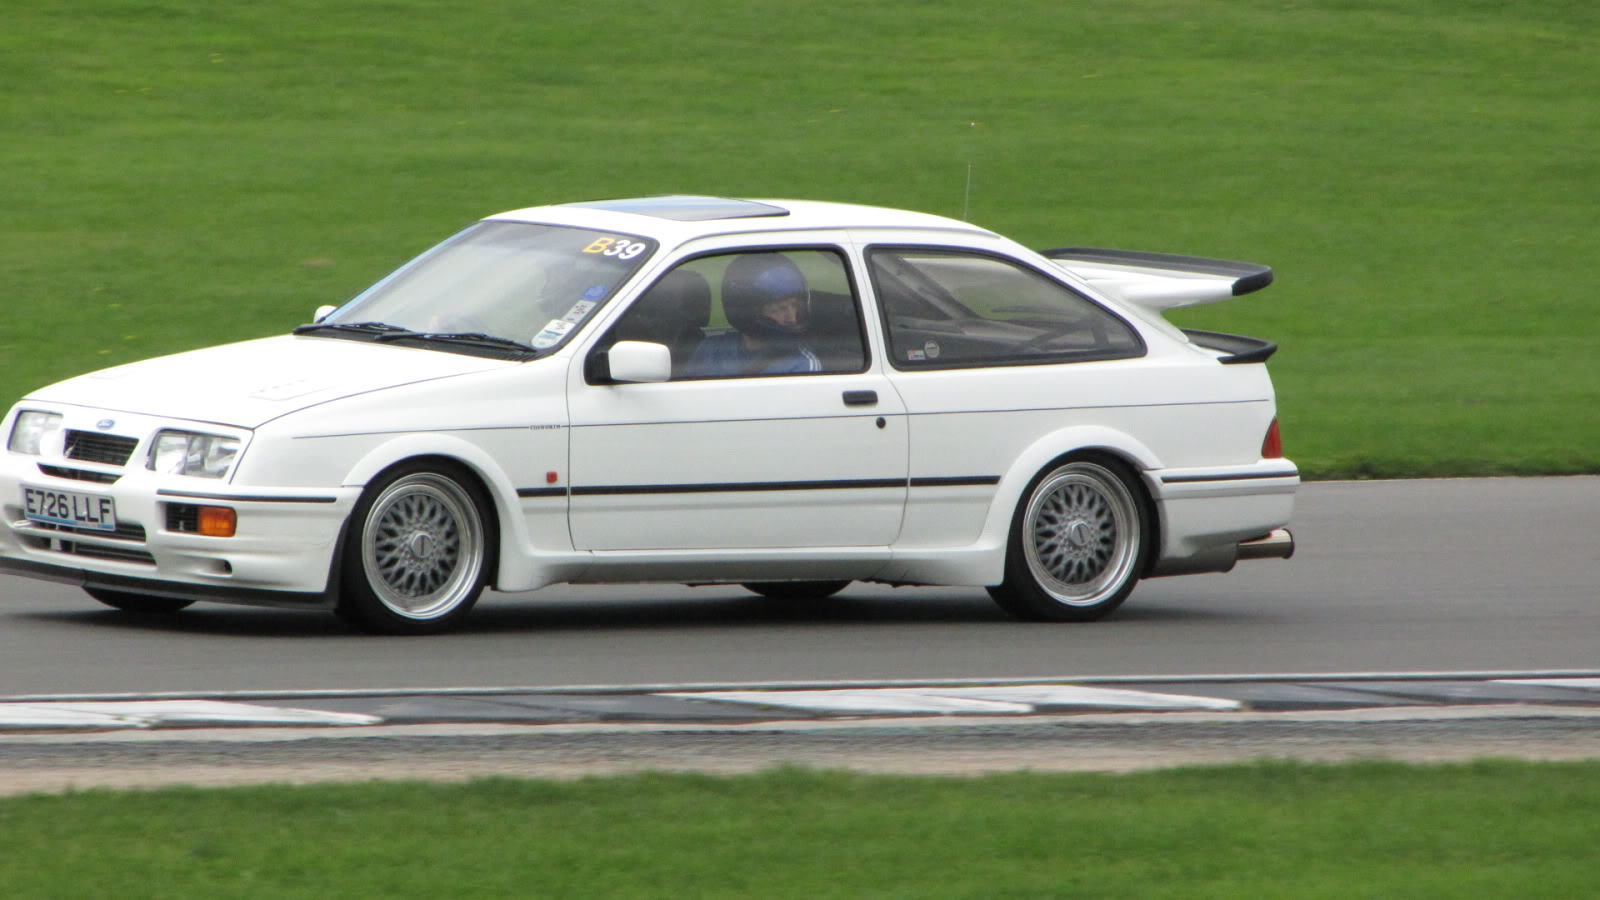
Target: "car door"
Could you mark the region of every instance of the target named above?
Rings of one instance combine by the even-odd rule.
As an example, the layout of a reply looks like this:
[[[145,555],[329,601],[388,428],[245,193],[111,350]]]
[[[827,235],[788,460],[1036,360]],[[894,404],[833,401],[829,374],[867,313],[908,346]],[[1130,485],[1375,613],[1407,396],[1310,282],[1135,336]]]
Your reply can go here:
[[[886,377],[863,315],[859,285],[843,243],[817,243],[813,235],[805,245],[778,245],[707,252],[681,260],[586,348],[569,375],[571,488],[570,523],[575,548],[598,551],[701,550],[888,546],[899,532],[906,495],[908,452],[904,408]],[[797,364],[761,362],[719,371],[743,337],[728,315],[738,293],[734,272],[749,268],[756,253],[801,273],[806,291],[806,330]],[[618,339],[666,344],[674,354],[672,379],[657,383],[618,383],[609,379],[602,358]]]

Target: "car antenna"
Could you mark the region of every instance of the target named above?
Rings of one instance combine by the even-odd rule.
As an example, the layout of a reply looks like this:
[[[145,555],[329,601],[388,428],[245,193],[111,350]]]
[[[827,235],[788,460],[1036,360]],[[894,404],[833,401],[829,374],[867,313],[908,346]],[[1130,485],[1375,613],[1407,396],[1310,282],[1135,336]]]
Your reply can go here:
[[[968,148],[969,159],[966,166],[966,177],[963,204],[963,210],[962,221],[969,221],[973,169],[974,165],[971,159],[973,151],[972,144],[969,143]],[[970,129],[975,129],[977,123],[973,121],[968,124]]]
[[[970,199],[972,179],[973,164],[968,162],[966,168],[966,182],[963,205],[963,221],[970,221],[969,213],[970,211]]]

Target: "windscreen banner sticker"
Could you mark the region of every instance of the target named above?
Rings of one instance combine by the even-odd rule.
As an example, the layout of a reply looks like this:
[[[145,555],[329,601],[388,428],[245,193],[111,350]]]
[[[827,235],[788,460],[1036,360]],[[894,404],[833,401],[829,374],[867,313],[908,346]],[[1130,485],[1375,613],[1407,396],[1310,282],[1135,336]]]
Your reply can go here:
[[[628,239],[619,237],[602,237],[595,240],[583,249],[583,253],[590,254],[597,253],[626,260],[636,257],[647,249],[648,245],[641,241],[632,241]]]
[[[575,324],[581,322],[586,315],[597,305],[593,300],[583,300],[575,304],[560,320],[569,323]]]
[[[562,319],[552,319],[532,340],[532,346],[538,349],[548,348],[559,342],[573,328],[575,323]]]

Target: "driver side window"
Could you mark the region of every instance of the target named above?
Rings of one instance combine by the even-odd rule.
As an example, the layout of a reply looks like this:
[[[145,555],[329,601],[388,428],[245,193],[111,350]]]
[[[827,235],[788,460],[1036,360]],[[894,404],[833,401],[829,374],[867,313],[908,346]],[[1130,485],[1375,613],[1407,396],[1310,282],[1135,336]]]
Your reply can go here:
[[[672,380],[857,372],[867,367],[860,308],[842,254],[830,249],[799,248],[721,253],[687,260],[663,276],[631,306],[606,338],[605,347],[621,339],[666,344],[672,356]]]
[[[874,248],[869,254],[871,275],[884,317],[894,367],[902,369],[1034,364],[1136,357],[1144,353],[1144,344],[1135,331],[1115,315],[1066,286],[1016,262],[994,256],[929,248]]]

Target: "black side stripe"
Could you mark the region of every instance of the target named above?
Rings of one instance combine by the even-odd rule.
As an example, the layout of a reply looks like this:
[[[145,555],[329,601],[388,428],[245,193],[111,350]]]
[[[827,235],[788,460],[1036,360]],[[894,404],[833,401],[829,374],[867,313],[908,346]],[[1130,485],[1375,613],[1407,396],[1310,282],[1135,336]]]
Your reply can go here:
[[[782,491],[884,488],[904,487],[906,479],[855,479],[848,480],[686,484],[660,485],[579,486],[572,489],[573,495],[659,494]]]
[[[565,496],[568,492],[567,487],[555,487],[551,488],[523,488],[517,489],[517,497],[522,498]]]
[[[1297,475],[1298,471],[1281,471],[1275,472],[1236,474],[1162,476],[1161,481],[1166,484],[1181,483],[1236,481],[1292,477]]]
[[[914,477],[910,479],[910,487],[974,486],[983,485],[994,485],[1000,482],[1000,476],[941,476],[939,477]]]
[[[572,495],[577,496],[786,491],[857,489],[881,489],[913,487],[992,485],[1000,483],[1000,476],[955,476],[951,477],[895,478],[772,482],[714,483],[687,484],[574,486],[571,490]],[[522,489],[518,496],[542,496],[549,495],[544,489]],[[557,489],[549,493],[561,492]]]

